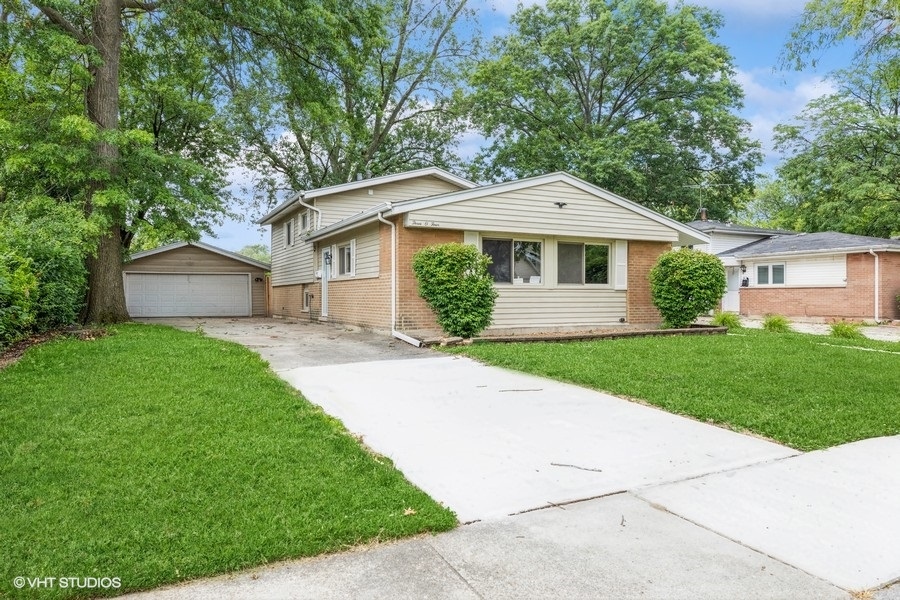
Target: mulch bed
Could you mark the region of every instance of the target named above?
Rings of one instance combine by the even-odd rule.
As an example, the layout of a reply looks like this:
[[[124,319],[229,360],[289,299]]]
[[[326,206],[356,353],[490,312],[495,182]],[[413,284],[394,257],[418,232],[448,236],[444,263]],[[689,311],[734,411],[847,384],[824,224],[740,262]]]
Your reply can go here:
[[[33,335],[18,341],[0,351],[0,371],[18,361],[28,349],[36,345],[63,338],[74,338],[85,341],[91,341],[108,335],[107,330],[100,328],[69,328],[50,331]]]

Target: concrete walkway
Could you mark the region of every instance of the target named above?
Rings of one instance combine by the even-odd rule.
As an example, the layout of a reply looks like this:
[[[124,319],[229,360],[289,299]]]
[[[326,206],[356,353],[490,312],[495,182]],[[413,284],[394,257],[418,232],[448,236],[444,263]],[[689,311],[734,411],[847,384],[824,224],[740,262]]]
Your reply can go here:
[[[875,439],[808,454],[596,392],[432,352],[394,348],[383,354],[388,360],[333,364],[298,359],[297,340],[278,342],[282,335],[261,334],[256,322],[243,334],[239,325],[227,338],[259,345],[281,375],[379,452],[390,457],[411,481],[473,523],[444,534],[369,547],[335,555],[295,561],[140,594],[143,598],[849,598],[851,591],[878,590],[854,597],[900,600],[900,586],[885,587],[900,576],[900,437]],[[369,357],[370,346],[355,347],[339,334],[350,356]],[[308,334],[332,336],[335,330],[313,326]],[[328,347],[313,345],[315,358]]]

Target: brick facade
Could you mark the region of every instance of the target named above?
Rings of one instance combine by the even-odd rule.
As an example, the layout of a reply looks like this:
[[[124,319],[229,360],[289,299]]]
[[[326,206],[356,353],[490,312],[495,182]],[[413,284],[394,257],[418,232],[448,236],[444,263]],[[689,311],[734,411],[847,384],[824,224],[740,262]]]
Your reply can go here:
[[[398,260],[397,266],[398,274],[398,304],[397,327],[399,331],[429,330],[440,331],[434,313],[418,293],[418,283],[412,269],[412,261],[414,253],[425,246],[454,242],[463,243],[463,232],[450,230],[407,228],[402,224],[402,218],[395,220],[397,224]],[[390,237],[389,230],[387,236],[389,241]]]
[[[814,288],[804,287],[740,288],[740,311],[742,315],[755,317],[770,314],[778,314],[790,317],[803,317],[857,319],[874,319],[874,257],[865,253],[847,254],[847,287],[832,287]],[[900,292],[900,254],[882,251],[879,255],[880,265],[880,319],[900,319],[900,315],[895,298]]]
[[[659,256],[672,248],[671,243],[663,242],[629,241],[628,246],[628,287],[626,297],[627,320],[628,324],[659,324],[662,320],[661,315],[652,302],[649,281],[649,272],[656,263]]]
[[[379,273],[377,277],[368,277],[332,280],[328,287],[328,320],[332,322],[350,324],[389,332],[391,324],[391,235],[389,226],[382,224],[379,229]]]

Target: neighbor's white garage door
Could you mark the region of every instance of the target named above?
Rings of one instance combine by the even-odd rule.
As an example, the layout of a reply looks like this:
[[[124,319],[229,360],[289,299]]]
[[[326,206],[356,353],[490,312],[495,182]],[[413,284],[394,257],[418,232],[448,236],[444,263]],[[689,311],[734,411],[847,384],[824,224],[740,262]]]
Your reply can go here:
[[[125,278],[126,301],[129,313],[133,317],[204,316],[249,316],[251,312],[249,274],[170,274],[126,273]]]

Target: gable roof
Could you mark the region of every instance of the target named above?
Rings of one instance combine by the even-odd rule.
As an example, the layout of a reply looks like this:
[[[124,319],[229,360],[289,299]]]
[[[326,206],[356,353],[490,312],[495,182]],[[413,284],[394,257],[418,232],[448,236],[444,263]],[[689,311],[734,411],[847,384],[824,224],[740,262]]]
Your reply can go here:
[[[772,229],[729,223],[713,220],[696,220],[685,224],[704,233],[746,234],[777,235],[789,235],[796,234],[797,232],[786,230]]]
[[[221,248],[200,242],[177,242],[148,250],[137,252],[130,255],[129,260],[135,260],[174,250],[185,247],[192,246],[242,262],[266,270],[270,270],[271,266],[269,263],[262,262],[237,253],[225,250]]]
[[[721,253],[720,256],[732,256],[739,258],[827,253],[843,253],[866,252],[870,250],[887,251],[900,251],[900,240],[861,236],[830,231],[815,233],[799,233],[791,235],[777,236],[755,242]]]
[[[475,183],[455,175],[437,167],[429,167],[395,174],[361,179],[356,181],[303,191],[296,192],[256,222],[261,225],[271,224],[284,212],[300,199],[304,201],[335,194],[344,193],[356,190],[423,177],[431,176],[464,188],[478,187]]]
[[[309,234],[304,238],[310,241],[320,239],[377,220],[379,215],[385,217],[401,215],[412,211],[449,204],[559,182],[564,182],[589,194],[594,195],[672,229],[678,232],[680,241],[686,244],[709,243],[709,238],[705,234],[691,227],[587,182],[565,172],[557,172],[549,174],[511,181],[481,186],[435,196],[392,203],[384,203]]]

